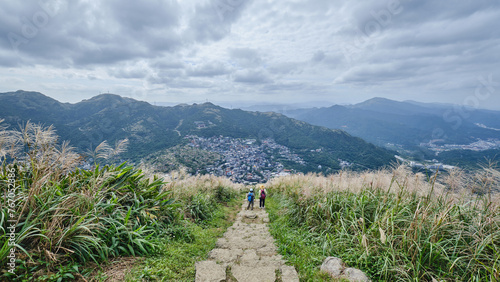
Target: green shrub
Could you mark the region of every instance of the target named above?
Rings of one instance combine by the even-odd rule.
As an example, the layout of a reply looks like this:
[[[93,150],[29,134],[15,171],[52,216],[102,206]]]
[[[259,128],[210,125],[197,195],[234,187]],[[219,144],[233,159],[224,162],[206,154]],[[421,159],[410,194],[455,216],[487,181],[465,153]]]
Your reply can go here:
[[[194,240],[194,236],[192,228],[190,228],[188,224],[184,225],[170,225],[165,228],[164,233],[166,235],[170,238],[174,240],[176,240],[188,243],[192,243]]]
[[[0,143],[2,152],[11,155],[7,160],[0,154],[0,193],[5,196],[0,198],[0,264],[5,265],[10,249],[8,242],[8,225],[7,194],[10,180],[14,179],[17,189],[15,195],[15,208],[17,221],[15,246],[17,251],[16,274],[18,280],[36,280],[59,281],[71,279],[82,272],[79,267],[88,262],[103,263],[111,257],[122,256],[149,256],[159,252],[158,246],[163,246],[166,240],[175,239],[188,245],[194,240],[193,225],[206,224],[213,218],[219,218],[217,202],[223,202],[235,195],[222,179],[214,178],[202,180],[195,178],[186,178],[186,183],[193,183],[191,190],[174,189],[157,176],[151,176],[139,169],[125,165],[100,165],[95,162],[92,170],[79,169],[81,158],[66,142],[59,145],[53,129],[28,123],[19,131],[7,131],[0,125]],[[114,149],[103,143],[91,154],[96,158],[104,160],[116,159],[116,155],[122,151],[127,141],[123,141]],[[0,280],[11,280],[15,277],[4,271],[0,275]]]
[[[219,203],[227,203],[231,200],[237,197],[237,194],[235,190],[229,187],[218,185],[215,189],[215,196],[214,194],[215,200]]]
[[[196,222],[201,222],[210,220],[213,216],[213,214],[217,208],[217,204],[212,197],[208,194],[201,194],[201,193],[192,197],[187,205],[187,210],[190,217],[192,219]]]

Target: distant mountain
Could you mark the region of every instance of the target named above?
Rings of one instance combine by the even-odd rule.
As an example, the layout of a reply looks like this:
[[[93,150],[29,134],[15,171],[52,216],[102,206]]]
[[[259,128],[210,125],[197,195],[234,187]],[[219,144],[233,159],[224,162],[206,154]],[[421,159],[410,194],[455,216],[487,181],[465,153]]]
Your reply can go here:
[[[412,104],[428,108],[440,109],[444,109],[452,107],[454,107],[454,104],[446,103],[430,103],[420,102],[411,100],[407,100],[403,102],[407,103]]]
[[[495,138],[500,139],[500,131],[494,129],[500,129],[500,112],[485,110],[479,110],[452,105],[440,104],[428,104],[412,102],[399,102],[381,98],[374,98],[356,105],[344,106],[337,105],[324,108],[315,108],[291,110],[286,112],[287,116],[313,124],[334,129],[342,129],[353,135],[382,146],[388,143],[398,144],[408,148],[413,148],[421,143],[426,143],[432,140],[439,140],[444,144],[469,144],[481,139]]]
[[[110,144],[125,137],[131,141],[126,157],[136,161],[154,152],[186,143],[185,135],[197,135],[201,137],[224,136],[238,138],[253,138],[260,141],[270,137],[279,144],[288,147],[308,162],[307,171],[312,171],[319,166],[340,169],[340,160],[356,164],[352,168],[379,168],[394,161],[393,152],[377,147],[349,134],[342,130],[333,130],[296,120],[277,113],[265,113],[226,109],[209,103],[166,107],[157,106],[112,94],[103,94],[75,104],[61,103],[42,94],[35,92],[18,91],[16,92],[0,93],[0,117],[13,127],[29,120],[47,125],[53,124],[62,140],[70,140],[72,144],[82,151],[95,146],[106,139]]]
[[[247,111],[271,112],[283,113],[287,111],[292,110],[308,108],[314,107],[314,105],[322,105],[328,103],[326,102],[310,102],[308,103],[298,103],[276,104],[260,104],[238,107],[241,109]]]
[[[349,108],[375,112],[389,114],[401,115],[432,114],[436,114],[436,111],[430,108],[418,105],[405,102],[401,102],[390,100],[389,99],[376,97],[361,103],[349,106],[346,106]]]

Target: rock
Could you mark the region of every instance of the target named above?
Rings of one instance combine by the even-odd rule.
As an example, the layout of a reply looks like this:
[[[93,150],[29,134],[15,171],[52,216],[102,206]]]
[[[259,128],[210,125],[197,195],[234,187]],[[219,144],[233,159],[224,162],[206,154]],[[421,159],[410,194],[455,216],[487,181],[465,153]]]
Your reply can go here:
[[[255,265],[260,267],[263,266],[272,266],[276,268],[274,269],[279,269],[284,263],[280,256],[261,256],[260,259]]]
[[[322,264],[320,269],[336,279],[346,279],[353,282],[364,282],[371,281],[367,275],[359,269],[353,268],[346,268],[343,261],[339,258],[335,257],[327,257]]]
[[[350,281],[355,282],[366,282],[371,281],[367,275],[362,271],[358,269],[354,268],[345,268],[342,276]]]
[[[273,244],[270,243],[258,249],[257,250],[257,254],[260,256],[271,256],[277,253],[277,247]]]
[[[285,265],[281,266],[281,281],[286,282],[299,282],[299,279],[298,274],[293,266],[292,266]]]
[[[231,249],[233,250],[225,249],[218,249],[216,248],[209,252],[208,257],[210,259],[214,260],[218,262],[222,262],[227,263],[236,261],[240,255],[244,254],[242,249]]]
[[[218,264],[214,261],[200,261],[195,263],[196,274],[195,281],[198,282],[220,282],[226,280],[226,268],[223,266]]]
[[[240,264],[246,266],[253,266],[259,261],[259,257],[254,249],[249,249],[245,250],[241,258],[240,259]]]
[[[228,228],[223,237],[218,239],[216,243],[216,248],[211,251],[208,255],[208,261],[202,261],[195,264],[196,272],[195,281],[212,281],[217,282],[226,281],[241,281],[250,282],[275,281],[277,273],[281,273],[281,281],[286,282],[294,282],[299,281],[298,275],[293,266],[286,266],[284,261],[281,255],[277,255],[277,248],[274,242],[274,239],[269,232],[269,228],[265,222],[268,222],[269,218],[265,210],[250,211],[245,209],[247,205],[242,205],[242,209],[238,214],[233,226]]]
[[[331,275],[331,276],[335,278],[340,277],[344,269],[344,265],[343,261],[339,258],[335,257],[327,257],[322,264],[320,270],[325,272]]]
[[[225,249],[229,247],[227,247],[228,243],[228,240],[225,238],[219,238],[216,243],[216,245],[218,248]]]
[[[256,214],[245,214],[245,217],[250,219],[254,219],[258,217],[257,216]]]
[[[231,269],[232,274],[237,281],[254,282],[274,282],[276,279],[275,267],[262,267],[256,268],[253,266],[234,265]]]

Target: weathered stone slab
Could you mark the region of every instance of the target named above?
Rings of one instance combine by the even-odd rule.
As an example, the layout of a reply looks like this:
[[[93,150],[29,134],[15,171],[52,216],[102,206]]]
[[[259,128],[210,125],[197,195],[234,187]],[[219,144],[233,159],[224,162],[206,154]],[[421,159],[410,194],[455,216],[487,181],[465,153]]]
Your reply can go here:
[[[293,266],[283,265],[281,267],[281,280],[284,282],[299,282],[299,277],[297,272]]]
[[[340,258],[334,257],[327,257],[323,262],[320,268],[320,270],[330,274],[333,277],[339,277],[342,273],[345,267],[343,262]]]
[[[224,281],[227,279],[243,282],[256,282],[275,281],[277,271],[281,271],[281,281],[287,282],[290,281],[294,282],[299,281],[298,275],[293,266],[286,266],[282,256],[277,254],[277,248],[274,242],[274,238],[269,234],[269,227],[264,223],[269,222],[269,218],[265,210],[259,209],[252,211],[246,210],[246,203],[242,205],[242,210],[238,214],[235,222],[216,243],[216,248],[211,251],[208,256],[209,261],[196,262],[196,276],[195,281]],[[231,270],[230,274],[225,272],[228,266]]]
[[[272,267],[261,267],[257,268],[252,266],[233,265],[231,269],[232,274],[238,281],[245,282],[274,282],[276,279],[276,268]]]
[[[243,255],[243,250],[241,249],[220,249],[216,248],[216,249],[211,250],[208,255],[208,258],[217,262],[221,262],[225,263],[234,262],[238,259],[239,256]]]
[[[274,244],[270,243],[269,243],[265,245],[265,246],[258,249],[257,250],[257,254],[260,256],[271,256],[276,254],[277,252],[277,248]]]
[[[354,268],[346,268],[343,273],[342,277],[348,279],[349,281],[356,282],[366,282],[371,281],[367,275],[362,271],[358,269]]]
[[[366,282],[371,281],[367,275],[359,269],[353,268],[346,268],[345,264],[340,258],[334,257],[327,257],[322,264],[320,269],[328,274],[332,277],[338,279],[346,279],[353,282]]]
[[[254,249],[249,249],[245,250],[241,258],[240,259],[240,264],[246,266],[255,266],[257,262],[258,262],[260,258],[259,257]]]
[[[218,264],[214,261],[200,261],[195,263],[196,274],[195,279],[196,282],[220,282],[226,280],[226,267]]]

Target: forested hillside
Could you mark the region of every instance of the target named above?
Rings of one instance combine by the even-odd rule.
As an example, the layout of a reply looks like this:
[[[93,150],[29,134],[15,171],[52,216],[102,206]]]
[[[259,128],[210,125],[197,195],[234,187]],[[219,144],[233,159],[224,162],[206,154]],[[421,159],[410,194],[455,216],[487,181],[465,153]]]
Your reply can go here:
[[[340,159],[354,164],[352,169],[380,168],[394,161],[394,153],[368,143],[341,130],[333,130],[292,119],[281,114],[252,112],[226,109],[209,103],[168,107],[161,107],[111,94],[103,94],[75,104],[62,103],[36,92],[18,91],[0,94],[0,117],[13,128],[29,120],[47,125],[53,125],[62,140],[68,140],[81,152],[94,148],[105,139],[111,144],[124,139],[129,139],[129,150],[121,157],[138,162],[142,158],[157,151],[186,143],[185,136],[194,135],[206,137],[223,136],[238,138],[253,138],[259,141],[269,138],[274,139],[277,143],[288,147],[305,160],[309,165],[295,168],[300,171],[314,171],[320,166],[334,171],[340,169]]]

